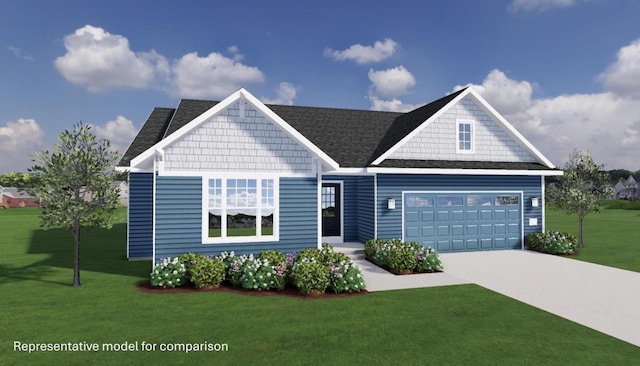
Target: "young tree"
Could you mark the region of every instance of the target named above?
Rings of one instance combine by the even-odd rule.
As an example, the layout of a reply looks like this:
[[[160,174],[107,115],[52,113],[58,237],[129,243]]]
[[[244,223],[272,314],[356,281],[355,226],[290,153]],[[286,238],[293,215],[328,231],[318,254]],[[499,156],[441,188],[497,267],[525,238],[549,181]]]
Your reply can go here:
[[[94,227],[111,228],[113,216],[119,202],[119,191],[112,183],[116,174],[114,167],[119,155],[110,149],[110,142],[105,139],[98,140],[91,130],[91,126],[81,123],[74,125],[73,131],[66,130],[58,136],[59,143],[54,145],[52,154],[45,150],[36,153],[32,158],[35,164],[29,171],[38,174],[38,185],[32,189],[32,194],[42,199],[41,227],[61,227],[65,230],[72,231],[74,238],[74,272],[73,287],[80,286],[80,246],[82,229]]]
[[[578,217],[578,239],[580,248],[584,248],[583,239],[583,221],[585,216],[589,213],[599,211],[600,205],[600,200],[605,198],[611,195],[612,191],[607,173],[603,172],[604,165],[599,166],[594,163],[589,152],[585,151],[580,152],[574,151],[569,157],[564,169],[564,175],[559,177],[559,181],[555,184],[550,185],[547,190],[547,197],[551,204],[563,210],[568,214],[576,213]]]

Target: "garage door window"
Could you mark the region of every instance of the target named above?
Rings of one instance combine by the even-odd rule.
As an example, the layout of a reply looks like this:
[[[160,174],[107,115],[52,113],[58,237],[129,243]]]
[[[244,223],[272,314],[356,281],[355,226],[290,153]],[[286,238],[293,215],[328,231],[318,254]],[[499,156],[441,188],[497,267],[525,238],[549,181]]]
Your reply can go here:
[[[514,205],[518,205],[519,203],[519,197],[515,195],[511,196],[496,196],[495,201],[495,205],[497,206]]]
[[[492,198],[492,196],[488,195],[468,195],[467,198],[467,206],[491,206]]]
[[[438,206],[442,207],[455,206],[463,206],[464,204],[464,200],[462,196],[438,196]]]

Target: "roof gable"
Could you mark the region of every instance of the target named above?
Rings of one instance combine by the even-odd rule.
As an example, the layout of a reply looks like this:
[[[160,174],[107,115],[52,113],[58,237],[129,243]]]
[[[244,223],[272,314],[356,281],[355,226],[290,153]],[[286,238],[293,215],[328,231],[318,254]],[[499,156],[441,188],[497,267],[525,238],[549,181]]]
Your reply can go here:
[[[173,116],[176,110],[168,108],[154,108],[144,124],[123,156],[117,166],[127,166],[130,164],[131,160],[150,148],[162,139]]]
[[[144,166],[157,153],[164,154],[163,149],[178,141],[216,115],[227,108],[232,104],[241,100],[245,101],[255,108],[261,115],[267,118],[276,125],[289,137],[306,148],[314,156],[320,159],[324,165],[336,170],[339,166],[339,164],[291,126],[252,95],[244,89],[239,90],[224,100],[215,104],[211,107],[184,125],[179,126],[185,121],[205,107],[205,103],[200,103],[195,106],[191,103],[192,109],[185,109],[179,113],[175,112],[173,117],[166,129],[164,138],[135,158],[131,159],[131,167]]]
[[[412,140],[416,139],[424,130],[460,104],[476,104],[478,108],[472,105],[471,109],[477,109],[489,117],[480,116],[481,119],[494,122],[501,131],[495,131],[506,135],[513,140],[513,144],[503,138],[501,142],[502,148],[522,157],[521,159],[510,158],[511,160],[524,161],[537,161],[550,168],[556,167],[547,159],[475,91],[470,86],[435,102],[436,105],[428,109],[430,113],[416,114],[410,122],[413,126],[418,125],[374,160],[370,163],[375,166],[380,164],[387,159],[402,159],[407,158],[406,152],[398,151],[405,147],[407,149],[419,147],[421,153],[432,145],[435,151],[442,147],[436,145],[441,142],[442,136],[429,136],[427,132],[425,136],[421,136],[423,141],[414,141],[414,146],[410,146]],[[412,156],[411,159],[424,160],[465,160],[470,161],[485,160],[492,161],[495,154],[489,154],[479,159],[477,155],[438,155],[438,152],[431,156],[428,152],[420,157]],[[455,114],[448,116],[444,124],[452,124],[447,136],[451,138],[453,142],[443,142],[455,150],[455,125],[456,121]],[[419,124],[421,117],[428,117]],[[485,127],[491,128],[488,121]],[[497,161],[502,160],[497,155]],[[487,137],[492,133],[486,133]]]

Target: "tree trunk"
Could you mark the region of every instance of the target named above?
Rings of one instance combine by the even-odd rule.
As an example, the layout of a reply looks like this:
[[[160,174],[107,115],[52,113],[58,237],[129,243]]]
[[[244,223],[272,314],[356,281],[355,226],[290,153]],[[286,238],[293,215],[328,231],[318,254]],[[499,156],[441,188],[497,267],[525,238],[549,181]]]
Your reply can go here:
[[[81,228],[79,219],[76,220],[74,227],[74,272],[73,287],[77,287],[81,286],[80,279],[80,230]]]
[[[583,242],[583,222],[584,216],[582,211],[581,207],[578,211],[578,245],[579,249],[584,247]]]

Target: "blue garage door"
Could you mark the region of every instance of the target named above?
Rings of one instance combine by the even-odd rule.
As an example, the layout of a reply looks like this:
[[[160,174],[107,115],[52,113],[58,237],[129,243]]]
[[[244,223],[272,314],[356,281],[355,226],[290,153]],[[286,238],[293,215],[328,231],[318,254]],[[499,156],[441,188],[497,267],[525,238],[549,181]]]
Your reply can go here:
[[[429,246],[441,252],[472,251],[506,249],[521,249],[522,245],[521,218],[521,193],[404,193],[404,241],[417,241],[425,246]]]

